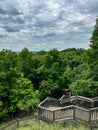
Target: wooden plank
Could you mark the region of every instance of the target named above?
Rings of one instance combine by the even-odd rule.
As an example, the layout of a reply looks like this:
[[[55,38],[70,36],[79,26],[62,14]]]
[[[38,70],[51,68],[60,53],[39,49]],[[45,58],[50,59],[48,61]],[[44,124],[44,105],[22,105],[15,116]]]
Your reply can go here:
[[[61,107],[59,106],[59,102],[63,103],[70,102],[72,100],[77,100],[77,99],[82,101],[82,100],[89,103],[93,104],[94,102],[94,100],[96,100],[98,99],[96,98],[93,100],[93,99],[86,98],[81,96],[75,96],[73,97],[72,97],[69,99],[63,101],[57,100],[59,99],[49,98],[45,99],[42,103],[38,105],[38,112],[40,119],[48,121],[55,121],[64,120],[73,119],[83,123],[84,121],[84,123],[88,123],[89,125],[90,126],[97,125],[98,121],[98,107],[89,109],[81,107],[82,106],[72,105]]]
[[[42,105],[44,103],[50,98],[48,97],[44,100],[39,104],[38,103],[38,107]]]
[[[70,107],[66,107],[62,109],[55,110],[55,120],[69,118],[69,117],[73,118],[73,107],[71,105]]]
[[[89,122],[89,110],[83,109],[82,109],[79,107],[75,107],[75,119],[77,119],[87,122]]]

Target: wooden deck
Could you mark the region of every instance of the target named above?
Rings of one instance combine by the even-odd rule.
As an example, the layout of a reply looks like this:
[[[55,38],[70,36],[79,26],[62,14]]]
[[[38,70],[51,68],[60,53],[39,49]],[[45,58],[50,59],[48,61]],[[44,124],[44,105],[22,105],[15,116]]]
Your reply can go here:
[[[88,124],[91,128],[97,126],[98,126],[98,107],[93,107],[94,105],[94,101],[93,99],[89,99],[84,97],[71,97],[70,99],[64,100],[66,99],[62,100],[61,99],[59,100],[51,98],[48,98],[43,101],[43,102],[38,105],[38,115],[40,120],[48,121],[51,122],[63,120],[75,120],[79,122]],[[76,100],[79,100],[82,99],[82,103],[80,103]],[[86,104],[85,103],[83,107],[83,101],[87,103]],[[97,100],[98,98],[95,98],[97,102]]]

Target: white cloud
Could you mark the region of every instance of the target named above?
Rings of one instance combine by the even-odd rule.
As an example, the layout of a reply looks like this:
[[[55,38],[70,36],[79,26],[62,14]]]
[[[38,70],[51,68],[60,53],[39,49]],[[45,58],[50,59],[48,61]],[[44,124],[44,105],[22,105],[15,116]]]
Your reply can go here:
[[[28,47],[33,50],[38,50],[43,49],[47,50],[52,48],[63,49],[69,47],[82,47],[87,48],[89,43],[89,39],[92,32],[92,29],[95,23],[95,18],[97,17],[98,11],[98,0],[87,0],[83,1],[77,0],[59,0],[61,1],[55,0],[47,0],[49,1],[43,0],[1,0],[0,3],[0,33],[0,45],[1,49],[3,48],[12,46],[13,49],[19,50],[23,48],[24,47]],[[6,45],[6,41],[7,39],[8,43]]]

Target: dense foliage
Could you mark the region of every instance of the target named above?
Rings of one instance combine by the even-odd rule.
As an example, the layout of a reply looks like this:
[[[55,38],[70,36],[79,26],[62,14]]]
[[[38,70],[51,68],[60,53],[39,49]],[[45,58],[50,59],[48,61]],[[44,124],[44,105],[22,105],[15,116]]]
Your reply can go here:
[[[96,24],[92,35],[90,49],[86,50],[81,48],[79,49],[74,48],[68,49],[62,50],[64,51],[59,51],[56,49],[51,50],[47,52],[46,51],[42,51],[35,53],[30,52],[27,48],[25,48],[20,52],[19,53],[13,52],[9,50],[2,50],[0,53],[0,118],[4,117],[6,115],[11,115],[15,117],[18,114],[25,111],[30,111],[38,104],[39,100],[42,100],[48,96],[56,97],[59,98],[62,94],[61,90],[68,88],[70,88],[74,96],[75,95],[81,95],[89,97],[93,97],[98,96],[98,17],[96,20]]]

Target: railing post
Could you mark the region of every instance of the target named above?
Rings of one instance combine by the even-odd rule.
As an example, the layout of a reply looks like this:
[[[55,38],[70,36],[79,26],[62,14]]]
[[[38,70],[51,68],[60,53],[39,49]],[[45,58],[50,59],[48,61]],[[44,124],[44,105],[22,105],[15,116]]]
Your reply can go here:
[[[19,128],[19,119],[17,119],[16,122],[17,124],[17,128]]]
[[[53,123],[55,120],[55,111],[53,111]]]
[[[76,110],[75,106],[73,106],[73,118],[75,121],[75,110]]]
[[[91,121],[91,110],[89,110],[89,126],[90,130],[92,130]]]
[[[92,108],[94,108],[94,100],[92,103]]]
[[[37,118],[37,121],[39,124],[40,120],[40,107],[38,107],[38,114],[36,118]]]

